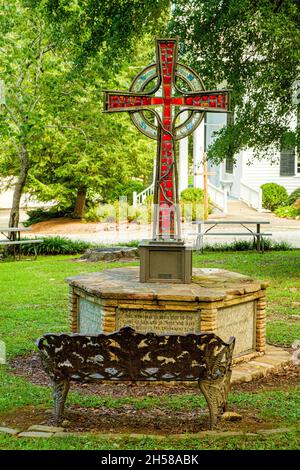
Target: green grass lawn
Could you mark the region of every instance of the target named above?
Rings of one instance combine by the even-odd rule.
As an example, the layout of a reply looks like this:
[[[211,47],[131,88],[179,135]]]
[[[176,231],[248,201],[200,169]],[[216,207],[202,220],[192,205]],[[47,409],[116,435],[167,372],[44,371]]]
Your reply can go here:
[[[34,349],[34,344],[38,336],[48,331],[56,332],[68,331],[68,285],[63,281],[67,277],[86,272],[98,271],[121,265],[102,263],[73,263],[70,256],[40,257],[36,261],[0,262],[1,303],[0,308],[0,339],[6,343],[8,359],[28,353]],[[104,440],[96,436],[68,437],[57,439],[22,440],[0,434],[0,449],[138,449],[206,449],[210,448],[223,449],[262,449],[283,448],[292,449],[299,448],[299,433],[297,429],[300,416],[300,387],[261,391],[256,393],[236,392],[231,394],[230,403],[236,410],[251,410],[275,428],[287,426],[291,429],[289,433],[260,436],[235,436],[223,438],[209,437],[199,440],[189,434],[183,439],[168,438],[162,441],[153,438]],[[262,279],[268,279],[271,283],[268,293],[268,340],[274,344],[289,346],[295,340],[300,338],[300,308],[296,306],[300,301],[300,251],[267,252],[263,255],[252,252],[223,253],[219,252],[194,255],[194,267],[217,267],[235,271]],[[49,388],[34,385],[10,373],[7,366],[2,365],[0,369],[0,426],[2,413],[11,410],[17,410],[27,405],[31,405],[47,407],[51,406],[51,392]],[[68,401],[83,406],[99,406],[122,407],[126,402],[138,409],[161,407],[167,410],[183,409],[190,410],[203,404],[203,399],[194,393],[180,396],[139,398],[125,397],[119,399],[95,396],[85,396],[72,392]]]
[[[267,311],[268,316],[267,337],[270,343],[286,346],[290,346],[295,339],[300,339],[300,250],[290,250],[292,251],[272,252],[268,252],[261,254],[253,252],[218,253],[207,253],[204,255],[194,255],[194,260],[193,265],[196,267],[217,267],[234,271],[251,276],[255,278],[270,281],[270,286],[267,291],[268,304]]]

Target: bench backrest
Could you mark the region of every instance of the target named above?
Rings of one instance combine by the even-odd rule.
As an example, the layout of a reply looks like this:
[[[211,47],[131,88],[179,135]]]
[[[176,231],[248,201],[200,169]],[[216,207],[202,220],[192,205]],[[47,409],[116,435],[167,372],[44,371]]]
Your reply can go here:
[[[76,334],[47,334],[40,338],[37,344],[40,351],[44,367],[50,376],[60,376],[70,379],[91,380],[139,380],[143,381],[164,380],[182,380],[187,381],[223,377],[231,365],[235,340],[232,336],[227,344],[213,333],[204,333],[180,335],[176,334],[159,335],[154,333],[140,333],[129,327],[124,327],[114,333],[91,336]]]

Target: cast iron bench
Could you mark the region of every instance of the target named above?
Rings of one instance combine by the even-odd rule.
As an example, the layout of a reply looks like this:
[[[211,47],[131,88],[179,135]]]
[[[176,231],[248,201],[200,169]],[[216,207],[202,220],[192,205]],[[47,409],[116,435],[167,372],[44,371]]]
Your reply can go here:
[[[37,345],[39,349],[44,368],[51,380],[53,389],[54,409],[54,422],[59,423],[63,415],[65,402],[69,391],[70,381],[88,382],[93,381],[145,381],[149,382],[162,381],[197,381],[209,407],[211,429],[216,423],[220,408],[225,411],[227,404],[227,400],[230,384],[233,349],[235,344],[235,338],[231,337],[227,343],[213,333],[207,332],[203,333],[180,335],[176,334],[158,335],[154,333],[140,333],[129,327],[124,327],[114,333],[94,335],[68,334],[46,334],[38,340]]]

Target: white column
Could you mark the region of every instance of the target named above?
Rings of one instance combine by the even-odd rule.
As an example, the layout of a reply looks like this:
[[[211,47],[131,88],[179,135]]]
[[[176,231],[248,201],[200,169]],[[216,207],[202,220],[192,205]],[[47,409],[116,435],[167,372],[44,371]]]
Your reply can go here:
[[[201,123],[194,132],[193,137],[193,175],[194,175],[193,179],[194,187],[203,189],[203,175],[199,173],[203,173],[203,167],[202,163],[204,148],[204,118]]]
[[[184,189],[188,188],[188,171],[189,167],[188,162],[188,137],[185,138],[180,140],[179,143],[179,195]],[[188,118],[188,114],[187,112],[183,112],[180,116],[181,120],[181,122],[183,122]]]

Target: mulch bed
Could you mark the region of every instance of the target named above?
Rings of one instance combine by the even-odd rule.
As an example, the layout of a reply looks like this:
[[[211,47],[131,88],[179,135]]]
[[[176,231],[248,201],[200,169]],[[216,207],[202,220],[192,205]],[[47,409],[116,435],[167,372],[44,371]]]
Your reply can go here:
[[[136,409],[132,404],[124,404],[121,408],[105,407],[84,407],[67,403],[63,425],[67,431],[88,432],[104,432],[162,434],[175,434],[187,432],[197,432],[208,429],[208,414],[206,409],[200,409],[177,411],[159,407]],[[81,384],[72,382],[71,389],[81,394],[115,398],[130,397],[152,397],[190,394],[197,393],[197,389],[183,384],[174,385],[144,384],[131,384],[125,383],[115,384],[99,383]],[[259,391],[264,389],[281,388],[289,387],[300,383],[300,366],[289,365],[274,373],[270,373],[266,377],[254,380],[249,383],[239,384],[232,387],[233,391]],[[28,406],[21,409],[11,411],[0,415],[1,424],[18,428],[23,430],[34,424],[53,424],[52,417],[52,409],[34,406]],[[25,378],[36,385],[49,386],[49,379],[43,370],[38,354],[33,354],[26,357],[19,357],[10,362],[11,369],[14,374]],[[267,428],[273,425],[257,417],[255,410],[243,410],[243,420],[238,422],[220,422],[219,429],[225,430],[232,430],[246,429],[254,432],[262,428]],[[231,405],[230,409],[235,410]]]
[[[91,383],[83,384],[72,382],[71,389],[85,395],[95,395],[119,398],[127,396],[134,397],[160,396],[176,394],[177,395],[194,393],[197,389],[196,384],[186,385],[179,383],[175,386],[169,385],[165,383],[164,385],[143,383],[130,384],[126,383],[116,383],[112,384],[104,383]],[[274,372],[268,373],[265,377],[254,379],[249,383],[236,384],[232,386],[232,391],[259,391],[272,388],[282,388],[300,384],[300,366],[289,364]],[[21,356],[16,358],[10,362],[11,371],[16,375],[24,377],[36,385],[49,385],[49,380],[47,375],[44,371],[38,354],[34,353],[28,356]]]
[[[133,433],[146,434],[170,435],[186,433],[195,433],[209,429],[208,409],[195,409],[191,411],[172,411],[161,408],[141,409],[136,409],[131,405],[126,404],[122,408],[102,407],[92,407],[84,408],[77,405],[67,404],[64,415],[64,419],[60,425],[68,432],[91,433],[100,433],[129,434]],[[24,431],[34,424],[45,425],[49,426],[54,425],[52,409],[45,409],[41,407],[29,406],[1,414],[0,421],[2,426],[6,426]],[[243,414],[241,421],[219,421],[217,429],[221,431],[231,430],[229,431],[245,430],[249,432],[256,432],[262,429],[271,429],[274,423],[267,422],[257,417],[253,411],[246,410]]]

